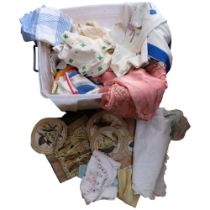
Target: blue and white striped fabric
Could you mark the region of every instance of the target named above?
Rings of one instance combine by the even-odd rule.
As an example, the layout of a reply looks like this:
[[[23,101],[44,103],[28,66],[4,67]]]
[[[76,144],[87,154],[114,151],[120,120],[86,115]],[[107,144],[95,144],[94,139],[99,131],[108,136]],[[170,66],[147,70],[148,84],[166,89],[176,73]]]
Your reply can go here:
[[[148,42],[147,46],[148,50],[148,55],[149,57],[162,62],[166,65],[166,70],[168,74],[172,64],[172,59],[173,59],[171,51],[171,35],[170,30],[167,23],[166,22],[160,25],[151,32],[148,38]]]
[[[28,14],[25,14],[20,20],[22,26],[21,27],[21,31],[24,41],[28,42],[29,41],[42,41],[49,44],[53,46],[60,44],[61,40],[61,35],[62,35],[64,31],[71,31],[72,26],[71,21],[71,19],[67,16],[66,16],[59,10],[54,9],[43,6],[43,7],[39,8]]]
[[[96,90],[100,87],[87,78],[79,73],[77,70],[71,70],[71,72],[66,72],[65,75],[66,81],[67,79],[68,87],[72,85],[72,89],[71,87],[69,87],[71,91],[75,89],[76,91],[75,93],[73,92],[71,93],[75,94],[85,94],[92,93],[90,92]]]

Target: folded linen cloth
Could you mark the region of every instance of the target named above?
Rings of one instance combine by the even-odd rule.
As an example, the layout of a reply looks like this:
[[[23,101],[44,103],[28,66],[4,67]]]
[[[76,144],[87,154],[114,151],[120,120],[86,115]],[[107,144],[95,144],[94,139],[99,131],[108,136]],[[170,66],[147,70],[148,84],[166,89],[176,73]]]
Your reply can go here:
[[[117,186],[113,186],[112,184],[116,178],[117,174],[117,170],[120,166],[120,163],[112,159],[101,152],[95,150],[92,155],[90,160],[88,163],[87,169],[86,173],[81,182],[80,187],[82,195],[86,202],[88,204],[95,201],[103,199],[114,199],[117,195]]]
[[[66,16],[59,10],[43,6],[27,14],[25,14],[21,19],[20,17],[21,27],[21,31],[24,41],[28,42],[29,41],[42,41],[49,44],[53,46],[60,44],[61,38],[62,33],[65,31],[70,31],[72,27],[71,19],[67,16]]]
[[[166,187],[164,180],[165,164],[167,157],[167,152],[170,141],[171,125],[170,121],[164,117],[164,109],[159,108],[152,119],[148,121],[138,120],[137,122],[134,143],[134,150],[133,171],[133,189],[136,193],[144,196],[153,199],[157,196],[164,196]]]
[[[120,77],[126,74],[132,66],[138,68],[146,64],[152,58],[165,64],[167,73],[170,70],[172,61],[172,56],[170,48],[171,46],[171,34],[166,20],[164,19],[156,8],[154,4],[150,3],[142,3],[132,3],[124,5],[123,12],[120,21],[113,26],[113,28],[110,32],[110,36],[112,40],[116,43],[116,47],[112,56],[111,68],[118,77]]]

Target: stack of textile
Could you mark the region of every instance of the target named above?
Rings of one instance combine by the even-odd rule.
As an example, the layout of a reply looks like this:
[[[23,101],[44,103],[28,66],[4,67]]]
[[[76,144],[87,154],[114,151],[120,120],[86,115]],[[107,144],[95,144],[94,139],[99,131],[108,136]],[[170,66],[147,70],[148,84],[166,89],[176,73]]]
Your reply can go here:
[[[159,107],[165,91],[168,86],[166,76],[172,65],[171,42],[171,35],[167,22],[152,3],[141,3],[125,4],[120,20],[109,29],[101,26],[92,20],[81,23],[76,23],[73,18],[65,15],[60,10],[44,7],[39,8],[25,15],[20,19],[22,36],[25,41],[40,41],[50,45],[50,67],[49,71],[53,72],[54,78],[51,87],[51,93],[57,95],[73,95],[102,93],[100,109],[65,113],[61,118],[46,118],[39,121],[32,130],[31,143],[34,150],[45,155],[52,167],[59,181],[63,182],[77,176],[82,179],[80,186],[82,196],[87,204],[102,199],[113,199],[117,197],[126,203],[134,207],[136,206],[140,196],[147,197],[153,199],[157,196],[164,196],[166,192],[166,186],[164,176],[166,168],[165,163],[168,158],[167,153],[170,141],[183,139],[190,126],[187,119],[180,110],[168,110]]]
[[[113,199],[117,197],[126,203],[135,207],[140,195],[153,199],[157,196],[164,196],[166,188],[164,177],[166,167],[165,164],[168,157],[167,152],[170,140],[181,140],[190,126],[187,120],[180,110],[174,110],[168,111],[160,107],[150,121],[136,120],[129,118],[122,118],[102,110],[88,110],[76,112],[67,112],[62,118],[46,118],[39,121],[35,126],[32,132],[31,141],[33,149],[39,153],[45,154],[53,169],[59,181],[63,182],[77,176],[82,178],[80,186],[82,196],[85,200],[87,204],[102,199]]]

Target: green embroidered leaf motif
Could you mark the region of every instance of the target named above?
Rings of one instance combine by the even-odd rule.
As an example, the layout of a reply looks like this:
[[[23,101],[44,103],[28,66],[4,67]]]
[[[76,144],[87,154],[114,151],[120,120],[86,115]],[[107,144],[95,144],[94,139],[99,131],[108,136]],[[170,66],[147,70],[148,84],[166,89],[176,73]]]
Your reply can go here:
[[[103,69],[102,65],[101,67],[100,65],[97,69],[98,71],[102,71]]]
[[[80,45],[81,47],[85,47],[87,45],[85,43],[81,43]]]
[[[80,73],[85,76],[87,74],[87,70],[86,66],[82,66],[80,70]]]
[[[81,68],[82,72],[86,72],[86,66],[84,66]]]
[[[68,39],[69,38],[67,34],[65,34],[63,35],[64,39]]]
[[[104,57],[103,58],[100,54],[97,58],[98,60],[102,60]]]
[[[102,46],[102,50],[105,50],[107,47],[106,46]]]
[[[71,58],[69,59],[69,63],[73,63],[74,60]]]

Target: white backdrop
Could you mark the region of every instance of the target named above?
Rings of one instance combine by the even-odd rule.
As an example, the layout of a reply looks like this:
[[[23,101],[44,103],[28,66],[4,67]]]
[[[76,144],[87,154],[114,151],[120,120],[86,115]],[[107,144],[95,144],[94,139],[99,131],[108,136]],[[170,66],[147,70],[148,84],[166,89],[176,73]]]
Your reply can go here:
[[[49,117],[60,117],[63,113],[58,110],[53,103],[40,95],[38,75],[32,71],[32,43],[24,43],[20,32],[19,18],[25,13],[44,5],[59,8],[91,4],[124,2],[124,0],[105,0],[101,1],[87,0],[60,0],[56,1],[44,0],[22,0],[16,1],[8,0],[2,3],[0,15],[1,39],[1,75],[0,88],[1,92],[0,113],[1,126],[0,175],[0,209],[4,210],[19,209],[24,210],[65,209],[132,209],[119,200],[111,201],[98,201],[87,206],[81,197],[79,187],[79,179],[75,178],[60,185],[45,157],[33,151],[30,146],[30,137],[31,131],[36,122],[42,118]],[[173,37],[172,47],[174,59],[172,68],[168,75],[168,88],[164,96],[161,106],[171,110],[175,108],[183,110],[192,126],[183,141],[170,143],[169,158],[166,171],[167,195],[163,198],[158,198],[153,201],[141,197],[136,209],[147,210],[205,209],[210,209],[209,195],[210,179],[210,144],[209,129],[210,107],[209,98],[210,84],[209,61],[210,35],[209,24],[210,16],[208,0],[191,1],[171,0],[159,0],[154,2],[159,9],[163,16],[167,18]]]

